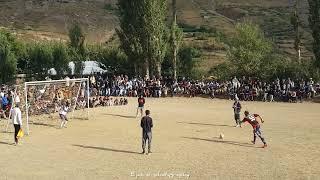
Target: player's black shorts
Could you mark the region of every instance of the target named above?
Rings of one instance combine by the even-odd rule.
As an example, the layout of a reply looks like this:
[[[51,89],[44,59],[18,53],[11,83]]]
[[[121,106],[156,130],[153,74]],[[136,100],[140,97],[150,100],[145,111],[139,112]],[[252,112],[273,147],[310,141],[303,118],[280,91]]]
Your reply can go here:
[[[234,114],[234,116],[235,120],[239,120],[240,118],[240,114]]]

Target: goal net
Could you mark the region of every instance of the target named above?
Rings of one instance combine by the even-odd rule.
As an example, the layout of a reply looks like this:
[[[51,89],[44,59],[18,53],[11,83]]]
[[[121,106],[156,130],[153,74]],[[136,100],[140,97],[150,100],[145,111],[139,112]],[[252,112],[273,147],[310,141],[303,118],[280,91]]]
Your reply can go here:
[[[26,120],[25,124],[27,135],[30,131],[30,124],[37,126],[42,126],[57,127],[60,122],[59,115],[59,111],[62,105],[68,103],[70,106],[70,110],[68,114],[68,119],[89,119],[89,100],[90,96],[89,89],[89,78],[83,78],[79,79],[72,79],[56,80],[42,81],[26,82],[24,89],[24,106],[25,110]],[[80,111],[75,112],[78,108]]]

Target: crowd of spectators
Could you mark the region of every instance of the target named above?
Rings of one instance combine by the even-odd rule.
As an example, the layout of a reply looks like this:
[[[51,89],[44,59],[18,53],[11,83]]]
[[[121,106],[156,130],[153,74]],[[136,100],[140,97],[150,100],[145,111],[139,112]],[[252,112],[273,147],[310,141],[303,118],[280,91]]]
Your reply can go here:
[[[158,79],[154,77],[150,78],[150,79],[137,77],[131,79],[127,76],[123,75],[109,77],[98,74],[90,77],[90,83],[91,95],[96,96],[135,97],[142,95],[145,97],[152,97],[185,96],[189,97],[202,96],[207,96],[213,98],[218,98],[233,99],[238,98],[243,101],[257,101],[300,102],[313,98],[320,93],[320,84],[314,82],[312,78],[306,80],[302,80],[280,79],[278,78],[270,82],[262,81],[256,78],[251,78],[245,77],[239,78],[235,77],[228,81],[220,81],[211,79],[199,81],[195,81],[184,78],[180,78],[177,82],[167,77]]]
[[[79,109],[83,109],[87,107],[89,101],[89,107],[92,108],[100,106],[119,106],[128,104],[127,98],[123,97],[111,97],[95,95],[92,92],[88,101],[86,94],[86,83],[83,83],[81,87],[81,92],[77,100],[77,94],[81,84],[69,83],[64,84],[41,85],[35,86],[28,86],[28,98],[29,115],[39,115],[44,113],[49,114],[50,118],[52,113],[58,112],[63,103],[67,103],[71,104],[72,108]],[[0,88],[0,118],[8,118],[10,113],[11,108],[13,103],[20,103],[22,107],[25,107],[25,100],[23,86],[14,86],[2,85]],[[22,98],[23,96],[21,103],[20,101],[20,94]],[[24,108],[21,109],[24,111]]]
[[[6,118],[9,116],[10,108],[11,110],[12,99],[14,92],[14,87],[12,90],[9,86],[5,85],[1,85],[3,86],[0,86],[0,118]],[[16,101],[20,101],[18,96],[17,98],[16,96]]]
[[[179,78],[178,82],[170,78],[166,77],[158,79],[154,77],[149,79],[140,77],[130,78],[126,75],[114,76],[110,76],[99,74],[89,76],[90,84],[90,92],[89,107],[93,108],[99,106],[112,106],[127,105],[128,101],[126,97],[137,97],[141,95],[145,97],[153,97],[157,98],[164,97],[178,97],[182,96],[189,97],[201,96],[213,98],[232,99],[238,99],[242,101],[297,102],[301,102],[305,100],[309,100],[320,94],[320,84],[313,81],[312,77],[306,80],[277,79],[268,82],[253,78],[244,77],[240,78],[235,77],[226,81],[220,81],[212,79],[197,81],[184,78]],[[35,95],[29,94],[28,97],[34,99],[34,112],[41,111],[46,111],[51,105],[54,110],[59,107],[58,103],[53,103],[58,101],[52,101],[48,99],[61,99],[57,89],[51,92],[49,87],[44,94],[35,90]],[[10,87],[3,84],[0,88],[0,118],[4,118],[8,117],[13,99],[13,94],[16,92],[14,87]],[[84,96],[86,89],[84,82],[81,94],[76,104],[76,108],[83,108],[87,107],[87,100]],[[48,94],[47,100],[39,99],[37,93],[41,95]],[[14,101],[20,103],[19,93],[16,93]],[[73,86],[73,90],[68,91],[77,92],[78,86]],[[75,95],[70,95],[70,97],[75,97]]]

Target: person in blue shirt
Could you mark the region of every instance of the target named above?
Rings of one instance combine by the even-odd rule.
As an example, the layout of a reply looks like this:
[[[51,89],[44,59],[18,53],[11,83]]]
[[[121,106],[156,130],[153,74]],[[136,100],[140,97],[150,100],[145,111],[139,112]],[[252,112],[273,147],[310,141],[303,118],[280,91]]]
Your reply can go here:
[[[5,110],[6,110],[8,105],[9,105],[8,95],[6,93],[1,99],[2,105],[2,109]]]

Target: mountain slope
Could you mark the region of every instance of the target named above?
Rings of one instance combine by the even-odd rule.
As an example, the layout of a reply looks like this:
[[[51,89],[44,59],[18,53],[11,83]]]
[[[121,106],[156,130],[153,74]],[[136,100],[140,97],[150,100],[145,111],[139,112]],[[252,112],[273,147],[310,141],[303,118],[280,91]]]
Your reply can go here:
[[[116,14],[116,0],[0,0],[0,26],[7,28],[16,33],[20,38],[25,40],[44,39],[54,39],[67,40],[67,30],[69,25],[76,21],[80,23],[86,32],[87,42],[92,43],[103,43],[109,39],[114,33],[114,29],[118,26],[118,20]],[[198,28],[202,26],[207,26],[224,33],[228,37],[234,33],[234,24],[245,19],[251,20],[259,24],[269,38],[273,39],[281,50],[289,56],[295,56],[295,52],[293,47],[294,37],[293,29],[290,24],[290,16],[293,7],[289,5],[289,0],[188,0],[177,0],[179,24]],[[225,57],[225,53],[221,44],[214,38],[185,38],[186,43],[191,43],[203,48],[204,54],[202,63],[205,70],[211,67],[206,64],[213,65],[224,61]],[[312,54],[310,50],[312,40],[308,26],[307,16],[308,12],[308,5],[307,0],[301,0],[299,6],[299,11],[302,21],[302,41],[303,45],[302,50],[302,55],[305,59],[309,59]],[[171,0],[168,0],[169,10],[171,10],[170,4]]]

